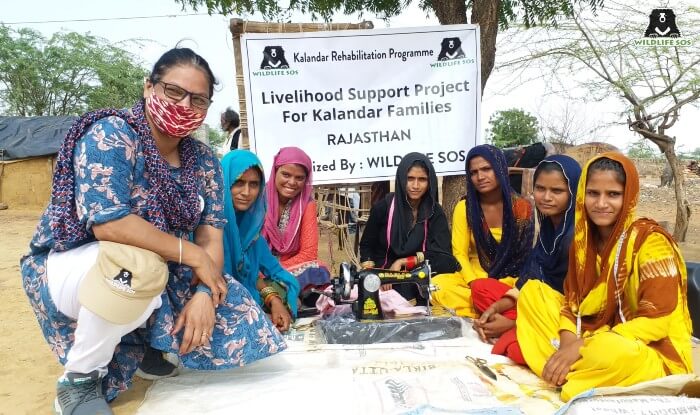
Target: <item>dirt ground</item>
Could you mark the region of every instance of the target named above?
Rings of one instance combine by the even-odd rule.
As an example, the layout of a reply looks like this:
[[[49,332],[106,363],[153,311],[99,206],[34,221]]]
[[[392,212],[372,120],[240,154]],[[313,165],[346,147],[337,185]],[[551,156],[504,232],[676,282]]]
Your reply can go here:
[[[55,383],[62,370],[46,344],[22,288],[18,260],[25,253],[41,212],[37,211],[16,211],[11,207],[7,210],[0,211],[0,289],[6,298],[0,304],[0,321],[5,335],[0,337],[0,414],[30,414],[51,412],[55,391]],[[640,198],[639,215],[652,217],[659,221],[673,222],[675,217],[675,202],[671,189],[658,189],[658,178],[644,178],[642,184],[642,193]],[[688,193],[693,213],[691,219],[687,241],[681,247],[687,261],[700,262],[700,179],[688,185]],[[151,382],[136,379],[135,385],[126,393],[122,394],[112,405],[117,414],[132,414],[144,399],[145,392]],[[331,261],[327,234],[322,236],[319,255],[329,263],[341,261],[343,254],[335,249]],[[700,363],[696,361],[696,374]]]

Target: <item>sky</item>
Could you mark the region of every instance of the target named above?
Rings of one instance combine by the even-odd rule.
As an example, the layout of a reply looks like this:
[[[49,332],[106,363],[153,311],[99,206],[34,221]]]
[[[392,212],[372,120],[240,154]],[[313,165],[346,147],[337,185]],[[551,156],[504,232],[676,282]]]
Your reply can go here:
[[[234,56],[229,24],[230,17],[239,17],[253,21],[264,21],[260,15],[238,16],[207,15],[205,11],[182,10],[181,6],[173,0],[121,0],[117,2],[74,0],[40,0],[4,2],[0,21],[14,28],[29,27],[38,30],[47,37],[58,31],[72,31],[100,36],[113,43],[119,43],[139,57],[146,68],[150,69],[161,54],[178,44],[192,48],[207,60],[219,82],[206,121],[210,126],[218,127],[220,113],[230,106],[237,110],[238,99],[235,83]],[[576,114],[579,123],[590,126],[620,124],[622,108],[614,98],[593,103],[574,102],[560,97],[543,95],[544,85],[539,81],[513,86],[511,73],[495,70],[489,78],[482,101],[482,128],[487,128],[489,118],[495,111],[513,108],[521,108],[540,118],[556,119],[566,109]],[[439,24],[434,14],[427,15],[416,6],[415,2],[399,16],[386,21],[374,15],[354,16],[336,15],[334,22],[358,22],[362,20],[372,20],[375,28],[430,26]],[[698,108],[684,108],[681,118],[671,133],[677,137],[677,148],[687,152],[699,146],[693,123],[700,115]],[[623,148],[639,138],[628,131],[625,125],[598,128],[588,141],[606,141]],[[298,14],[291,17],[296,22],[310,22],[311,18]]]

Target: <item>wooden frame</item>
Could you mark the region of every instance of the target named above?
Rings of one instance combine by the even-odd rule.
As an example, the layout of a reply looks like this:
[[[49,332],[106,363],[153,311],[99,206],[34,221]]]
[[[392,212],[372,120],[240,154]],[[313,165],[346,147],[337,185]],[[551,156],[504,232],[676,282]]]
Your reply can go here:
[[[508,172],[509,176],[514,175],[520,174],[522,178],[520,193],[524,197],[532,200],[532,197],[534,189],[534,176],[535,168],[527,168],[509,167]]]

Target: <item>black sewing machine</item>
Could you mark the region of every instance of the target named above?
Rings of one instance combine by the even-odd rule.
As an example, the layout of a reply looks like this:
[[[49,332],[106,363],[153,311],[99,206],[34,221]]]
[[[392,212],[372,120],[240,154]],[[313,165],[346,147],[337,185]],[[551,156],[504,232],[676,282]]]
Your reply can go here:
[[[358,320],[383,320],[384,316],[379,298],[380,287],[385,284],[402,284],[409,283],[418,285],[420,294],[428,300],[428,315],[431,315],[430,300],[430,292],[435,291],[435,287],[431,285],[431,269],[428,261],[425,261],[411,271],[394,271],[376,268],[357,270],[355,264],[341,263],[340,270],[338,277],[332,279],[333,291],[332,297],[336,304],[345,303],[352,304],[352,310]],[[348,301],[354,285],[358,285],[358,298],[354,301]]]

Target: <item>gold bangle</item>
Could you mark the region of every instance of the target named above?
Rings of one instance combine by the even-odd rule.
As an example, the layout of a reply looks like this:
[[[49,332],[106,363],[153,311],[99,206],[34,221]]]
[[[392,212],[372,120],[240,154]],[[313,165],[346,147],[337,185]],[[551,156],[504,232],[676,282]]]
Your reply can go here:
[[[270,307],[271,299],[274,297],[280,298],[281,301],[281,297],[275,292],[270,294],[269,294],[264,298],[263,303],[265,306]]]
[[[267,286],[260,290],[260,295],[262,298],[266,298],[268,295],[272,294],[276,294],[276,290],[272,287],[271,286]]]
[[[369,261],[365,261],[360,264],[363,269],[372,268],[376,267],[375,266],[375,262],[371,260],[367,260]]]

